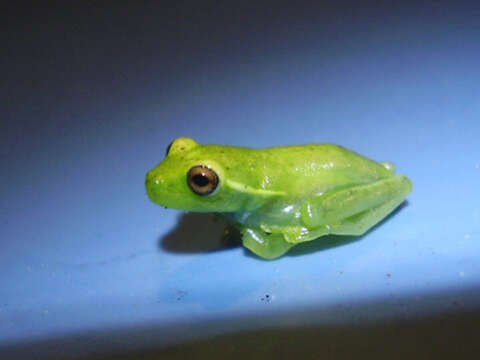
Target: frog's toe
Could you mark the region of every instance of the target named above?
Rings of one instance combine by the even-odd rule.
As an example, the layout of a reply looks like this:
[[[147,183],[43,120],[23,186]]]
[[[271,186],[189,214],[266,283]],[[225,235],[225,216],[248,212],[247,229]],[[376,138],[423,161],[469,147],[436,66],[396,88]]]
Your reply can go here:
[[[325,235],[329,234],[330,226],[328,225],[323,225],[313,229],[308,229],[304,227],[293,228],[289,228],[283,232],[283,236],[286,242],[293,244],[296,244],[304,242],[313,240]]]
[[[284,240],[281,234],[267,234],[261,231],[248,228],[242,230],[242,237],[243,245],[258,256],[267,259],[274,259],[283,255],[295,245],[293,244],[289,243]]]

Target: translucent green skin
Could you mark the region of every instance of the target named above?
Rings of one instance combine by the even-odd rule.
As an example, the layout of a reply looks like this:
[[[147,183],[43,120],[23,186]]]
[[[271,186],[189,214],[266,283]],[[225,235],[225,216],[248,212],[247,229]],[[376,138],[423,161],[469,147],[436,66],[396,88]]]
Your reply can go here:
[[[412,190],[412,184],[405,175],[394,175],[394,166],[390,163],[378,163],[337,145],[327,144],[314,144],[257,149],[215,145],[201,145],[189,138],[179,138],[172,145],[166,158],[154,169],[147,174],[146,181],[147,193],[152,201],[162,206],[197,212],[213,212],[222,214],[230,224],[238,228],[242,235],[243,245],[262,258],[272,259],[281,256],[297,243],[312,240],[327,234],[360,235],[380,221],[398,206]],[[218,191],[209,196],[201,196],[194,193],[187,184],[187,174],[192,166],[203,165],[214,170],[220,179]]]

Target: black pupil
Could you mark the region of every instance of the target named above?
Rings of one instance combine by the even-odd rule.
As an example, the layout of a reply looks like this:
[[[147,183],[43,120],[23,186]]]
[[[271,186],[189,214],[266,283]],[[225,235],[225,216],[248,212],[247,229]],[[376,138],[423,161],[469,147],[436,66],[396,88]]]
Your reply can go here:
[[[209,180],[206,176],[202,174],[198,174],[193,177],[193,181],[197,186],[202,187],[203,187],[209,184]]]

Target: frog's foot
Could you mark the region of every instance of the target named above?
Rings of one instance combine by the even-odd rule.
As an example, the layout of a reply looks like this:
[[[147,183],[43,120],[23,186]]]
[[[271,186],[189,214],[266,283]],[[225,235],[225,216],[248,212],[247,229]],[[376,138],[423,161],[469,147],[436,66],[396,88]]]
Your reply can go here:
[[[245,228],[241,229],[243,245],[258,256],[267,259],[273,259],[284,255],[289,250],[296,244],[286,242],[282,234],[274,233],[267,233],[259,229]]]
[[[298,226],[290,227],[286,227],[282,229],[282,234],[286,242],[292,244],[296,244],[304,242],[313,240],[330,233],[330,225],[322,225],[313,229],[309,229],[305,227]]]
[[[330,225],[321,225],[313,229],[309,229],[303,226],[284,226],[268,225],[263,223],[259,225],[262,231],[268,234],[271,233],[278,234],[282,235],[285,241],[291,244],[296,244],[307,241],[313,240],[324,235],[329,234],[330,229]]]

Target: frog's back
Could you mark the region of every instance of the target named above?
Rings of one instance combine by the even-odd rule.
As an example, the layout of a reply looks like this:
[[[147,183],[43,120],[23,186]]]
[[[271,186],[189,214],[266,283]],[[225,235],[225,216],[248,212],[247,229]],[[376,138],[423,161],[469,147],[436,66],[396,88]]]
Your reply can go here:
[[[298,191],[306,191],[325,192],[333,188],[355,184],[364,184],[392,176],[392,172],[383,165],[341,146],[332,144],[306,144],[308,145],[275,147],[258,150],[263,153],[264,163],[267,167],[266,171],[280,177],[275,179],[278,186],[286,186],[285,182],[295,183]]]
[[[265,148],[247,148],[219,145],[201,145],[191,151],[189,157],[199,162],[206,158],[213,159],[223,166],[224,171],[230,182],[241,184],[253,189],[268,190],[287,194],[294,197],[305,197],[350,185],[370,183],[379,179],[392,176],[392,172],[381,164],[367,158],[338,145],[330,144],[307,144],[305,145],[285,146]]]

